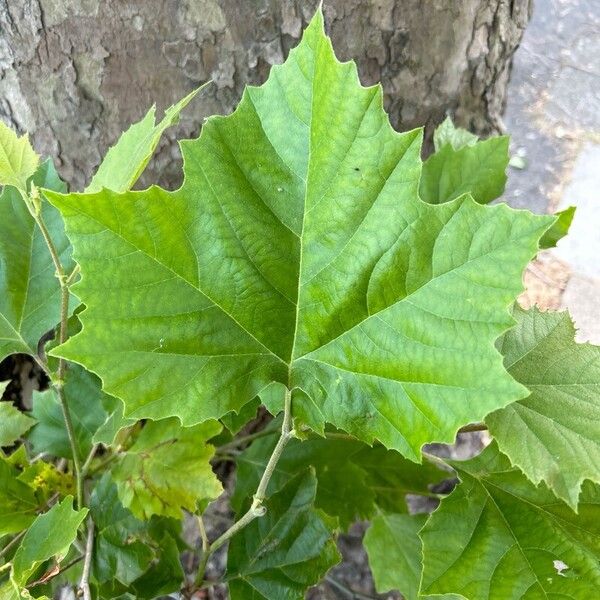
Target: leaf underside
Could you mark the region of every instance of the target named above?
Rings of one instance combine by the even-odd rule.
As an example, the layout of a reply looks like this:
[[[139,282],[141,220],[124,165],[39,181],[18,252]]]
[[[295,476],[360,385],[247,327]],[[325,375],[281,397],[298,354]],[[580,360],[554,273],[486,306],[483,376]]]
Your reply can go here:
[[[197,140],[183,142],[185,184],[172,193],[153,186],[143,192],[48,195],[63,214],[83,276],[75,290],[87,307],[82,314],[83,331],[53,352],[97,372],[107,392],[123,400],[127,416],[157,419],[175,415],[189,425],[237,411],[274,381],[292,388],[295,420],[322,432],[327,421],[369,443],[376,439],[416,461],[425,442],[452,441],[458,428],[526,395],[526,390],[507,375],[493,341],[513,323],[507,309],[521,290],[521,273],[553,219],[513,210],[504,205],[484,208],[466,196],[436,207],[419,200],[421,132],[394,133],[383,110],[381,88],[361,88],[354,63],[339,64],[323,31],[322,15],[317,14],[284,65],[274,68],[265,86],[247,89],[234,115],[209,118]]]

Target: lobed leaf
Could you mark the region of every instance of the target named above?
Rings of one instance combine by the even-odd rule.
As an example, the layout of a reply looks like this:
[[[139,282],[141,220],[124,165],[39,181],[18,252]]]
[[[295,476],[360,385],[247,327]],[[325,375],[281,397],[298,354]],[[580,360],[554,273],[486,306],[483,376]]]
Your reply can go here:
[[[219,433],[222,427],[212,420],[189,428],[183,428],[176,418],[146,423],[136,440],[112,469],[112,476],[116,484],[120,501],[139,519],[148,519],[153,515],[171,516],[180,520],[183,508],[194,513],[198,502],[215,499],[222,493],[222,487],[212,470],[209,460],[213,457],[214,448],[205,442]]]
[[[500,449],[536,485],[543,480],[556,495],[576,510],[582,484],[586,478],[600,484],[600,346],[575,343],[575,329],[567,312],[540,312],[536,309],[525,311],[515,306],[516,327],[507,332],[500,343],[507,370],[530,391],[530,396],[489,415],[486,422]]]
[[[276,381],[292,389],[295,420],[322,432],[326,421],[370,443],[375,439],[417,461],[423,444],[433,440],[452,442],[457,429],[525,395],[526,390],[507,375],[492,342],[512,324],[507,309],[521,289],[521,273],[552,220],[500,206],[481,207],[467,197],[434,207],[418,199],[421,132],[394,133],[382,108],[381,88],[361,88],[354,63],[339,64],[323,31],[322,15],[318,12],[284,65],[274,68],[265,86],[247,89],[234,115],[208,119],[198,140],[183,142],[185,181],[174,193],[153,187],[141,192],[61,195],[47,192],[65,218],[83,275],[76,290],[87,307],[82,314],[83,330],[52,353],[83,364],[101,376],[106,392],[124,400],[126,417],[158,419],[175,415],[189,425],[235,412]]]
[[[331,525],[313,506],[317,485],[314,473],[309,470],[292,477],[283,488],[265,501],[266,514],[252,522],[232,539],[228,553],[227,576],[231,600],[303,600],[308,587],[315,585],[340,558],[331,531]]]
[[[423,544],[424,566],[420,594],[435,594],[454,593],[473,600],[505,599],[562,598],[576,600],[588,600],[595,597],[600,586],[600,486],[585,483],[578,515],[557,498],[543,485],[536,487],[499,452],[493,443],[479,456],[469,461],[452,463],[462,482],[431,516],[420,533]]]

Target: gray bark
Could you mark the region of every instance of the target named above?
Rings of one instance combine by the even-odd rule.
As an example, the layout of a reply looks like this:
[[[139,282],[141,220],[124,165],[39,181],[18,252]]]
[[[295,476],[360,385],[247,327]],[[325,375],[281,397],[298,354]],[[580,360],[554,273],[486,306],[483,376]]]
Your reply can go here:
[[[0,117],[23,131],[30,131],[37,151],[54,158],[63,177],[80,190],[105,152],[129,123],[139,119],[154,101],[161,110],[209,78],[215,83],[187,108],[181,124],[167,135],[145,178],[145,183],[159,179],[164,185],[177,185],[181,174],[175,137],[195,136],[204,117],[216,113],[228,113],[235,107],[245,84],[264,82],[271,65],[282,62],[314,11],[318,0],[0,0]],[[449,113],[462,125],[483,135],[500,130],[511,58],[520,40],[530,14],[532,0],[324,0],[327,27],[340,59],[356,58],[363,84],[382,81],[391,122],[401,131],[426,124],[428,132]]]

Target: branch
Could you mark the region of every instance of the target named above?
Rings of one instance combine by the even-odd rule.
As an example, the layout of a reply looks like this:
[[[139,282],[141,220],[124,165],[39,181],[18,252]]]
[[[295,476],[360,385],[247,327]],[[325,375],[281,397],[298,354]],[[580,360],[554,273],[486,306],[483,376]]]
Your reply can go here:
[[[92,600],[91,592],[89,582],[94,539],[94,524],[92,520],[88,518],[88,532],[85,551],[83,568],[79,586],[82,593],[83,600]]]
[[[249,510],[236,522],[208,547],[208,551],[204,552],[200,563],[195,581],[196,586],[202,585],[209,557],[218,549],[249,524],[256,518],[263,516],[266,512],[266,508],[263,503],[266,497],[266,492],[271,478],[279,460],[288,442],[296,434],[292,428],[291,401],[291,391],[286,389],[283,420],[279,439],[266,466]]]
[[[39,191],[36,187],[32,186],[30,197],[24,190],[20,190],[22,197],[30,213],[43,236],[55,268],[55,274],[59,282],[61,294],[59,340],[62,345],[67,340],[68,308],[70,295],[69,285],[78,272],[76,268],[67,278],[59,254],[43,219]],[[81,508],[83,504],[83,482],[80,456],[69,407],[64,392],[64,379],[66,368],[66,361],[61,357],[58,362],[57,379],[53,384],[59,398],[71,449],[75,474],[77,495],[77,507]]]

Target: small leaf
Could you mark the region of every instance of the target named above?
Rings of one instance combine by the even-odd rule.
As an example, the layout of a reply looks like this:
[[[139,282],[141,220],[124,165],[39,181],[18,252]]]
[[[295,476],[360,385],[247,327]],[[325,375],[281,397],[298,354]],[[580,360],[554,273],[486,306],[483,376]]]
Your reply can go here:
[[[600,584],[600,486],[585,483],[578,515],[553,495],[543,484],[536,487],[499,452],[493,443],[479,456],[469,461],[452,463],[462,481],[452,493],[431,516],[420,533],[423,544],[424,568],[420,594],[454,593],[477,600],[551,598],[568,598],[574,600],[589,600],[597,597]]]
[[[394,590],[399,590],[405,600],[416,600],[418,596],[422,566],[422,548],[418,533],[427,520],[427,515],[421,514],[414,515],[400,514],[380,514],[374,518],[364,537],[364,546],[367,553],[370,566],[377,591],[382,594]]]
[[[40,338],[60,321],[60,289],[50,254],[42,236],[17,189],[7,185],[0,194],[0,248],[0,299],[0,360],[13,353],[24,353],[35,356]],[[64,232],[64,226],[59,212],[42,198],[42,216],[58,250],[62,262],[68,272],[73,266],[70,244]],[[32,180],[37,186],[60,191],[66,191],[64,183],[60,180],[50,160],[46,161],[37,170]]]
[[[197,503],[203,500],[213,500],[221,494],[222,487],[213,472],[209,462],[214,453],[214,447],[204,442],[221,432],[221,425],[211,420],[191,428],[183,428],[176,418],[146,423],[137,439],[111,471],[116,483],[120,500],[137,518],[147,519],[154,515],[170,516],[180,520],[183,508],[195,513]]]
[[[40,459],[30,464],[23,465],[22,470],[17,479],[27,484],[35,491],[40,506],[45,505],[57,494],[61,497],[72,495],[75,491],[75,484],[72,476],[58,470],[54,464],[46,462]]]
[[[506,333],[500,344],[508,371],[531,391],[528,397],[488,416],[486,421],[501,450],[535,484],[544,481],[555,494],[576,510],[582,483],[586,478],[600,484],[600,347],[589,344],[579,344],[574,341],[575,329],[567,312],[539,312],[536,308],[526,311],[515,307],[517,325]]]
[[[266,514],[252,522],[232,539],[229,547],[227,573],[231,600],[304,600],[306,589],[319,582],[328,570],[340,560],[329,525],[313,507],[317,482],[311,470],[292,477],[284,487],[265,502]]]
[[[27,134],[20,137],[2,121],[0,121],[0,185],[5,186],[11,186],[26,191],[27,189],[27,181],[35,172],[39,163],[39,157],[32,148]]]
[[[90,452],[93,438],[96,432],[105,422],[108,416],[103,406],[103,394],[98,377],[78,365],[70,365],[65,381],[64,392],[70,411],[80,456],[85,456]],[[55,390],[51,388],[43,392],[34,393],[32,416],[36,419],[37,423],[28,436],[35,453],[49,453],[59,457],[71,458],[71,448],[59,399]]]
[[[50,559],[60,562],[76,538],[78,529],[87,514],[87,509],[74,510],[72,506],[72,497],[67,497],[61,502],[56,504],[47,512],[37,517],[23,538],[12,561],[12,578],[16,585],[25,586],[40,564]]]
[[[0,401],[0,447],[10,446],[31,428],[35,424],[35,420],[29,417],[19,410],[9,401]],[[0,388],[0,398],[2,394],[2,390]]]
[[[94,434],[92,440],[93,444],[102,444],[108,447],[114,445],[119,434],[122,430],[135,424],[136,420],[127,418],[123,416],[124,407],[122,401],[107,394],[103,394],[102,399],[102,403],[107,414],[106,420],[97,430]]]
[[[495,137],[456,149],[449,143],[445,144],[425,161],[420,184],[420,195],[423,200],[431,204],[441,204],[455,199],[466,193],[470,193],[479,204],[486,204],[499,197],[503,193],[506,182],[506,169],[509,159],[509,138],[505,136]]]
[[[155,123],[155,106],[151,108],[142,120],[132,126],[122,134],[115,146],[111,147],[85,191],[90,194],[105,188],[118,192],[124,192],[131,189],[144,170],[153,154],[164,131],[178,122],[179,114],[196,95],[207,83],[192,92],[177,103],[166,110],[163,118],[159,123]]]
[[[567,235],[576,212],[576,207],[572,206],[554,214],[557,218],[557,219],[550,229],[546,232],[540,241],[540,248],[546,249],[555,247],[559,240]]]
[[[19,471],[6,460],[0,452],[0,536],[21,532],[25,529],[34,521],[38,507],[38,500],[33,489],[24,482],[18,479]]]
[[[247,89],[237,110],[230,116],[208,119],[199,138],[183,143],[185,181],[174,193],[153,187],[141,192],[49,195],[66,220],[83,276],[75,289],[87,307],[81,314],[83,330],[51,353],[88,366],[101,376],[106,392],[124,400],[126,417],[159,419],[177,415],[187,426],[239,410],[275,381],[291,390],[295,422],[321,432],[327,422],[371,444],[376,440],[418,462],[423,444],[433,440],[452,442],[459,427],[524,396],[528,392],[508,376],[492,343],[513,323],[507,309],[522,289],[521,274],[553,219],[501,206],[483,207],[466,197],[435,206],[419,200],[421,131],[394,133],[382,108],[382,89],[361,87],[355,65],[337,61],[318,12],[283,66],[274,67],[265,85]],[[482,148],[506,151],[506,140],[483,141]]]
[[[469,146],[473,146],[477,143],[479,138],[474,134],[465,129],[461,128],[455,126],[451,118],[447,116],[445,120],[435,129],[433,137],[435,151],[438,152],[447,144],[451,146],[454,150],[459,150],[464,147]]]

